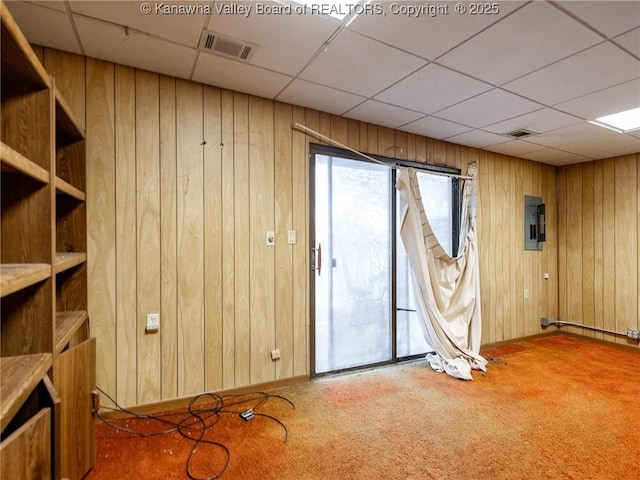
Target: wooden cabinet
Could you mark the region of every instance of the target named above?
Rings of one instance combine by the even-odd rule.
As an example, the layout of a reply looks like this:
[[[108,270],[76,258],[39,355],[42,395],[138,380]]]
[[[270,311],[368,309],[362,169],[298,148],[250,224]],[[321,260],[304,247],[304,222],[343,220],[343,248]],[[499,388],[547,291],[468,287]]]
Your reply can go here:
[[[1,472],[11,472],[11,478],[81,478],[93,464],[95,449],[92,392],[95,387],[95,340],[90,337],[87,309],[86,170],[84,132],[55,86],[55,81],[42,66],[2,2],[1,73],[0,191],[1,197],[0,264],[1,327],[0,333],[1,401]]]

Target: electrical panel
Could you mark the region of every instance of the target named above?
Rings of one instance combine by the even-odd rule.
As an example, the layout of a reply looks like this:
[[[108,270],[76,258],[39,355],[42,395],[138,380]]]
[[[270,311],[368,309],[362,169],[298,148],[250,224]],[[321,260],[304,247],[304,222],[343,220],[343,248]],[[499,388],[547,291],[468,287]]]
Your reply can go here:
[[[545,205],[540,197],[528,196],[524,196],[524,224],[525,250],[534,250],[543,251],[543,243],[546,241],[546,224]]]

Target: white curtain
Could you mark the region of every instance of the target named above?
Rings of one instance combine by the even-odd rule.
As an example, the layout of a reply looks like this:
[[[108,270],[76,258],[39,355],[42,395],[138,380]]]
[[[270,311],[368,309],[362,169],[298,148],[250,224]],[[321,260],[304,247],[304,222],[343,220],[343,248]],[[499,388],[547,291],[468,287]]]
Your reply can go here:
[[[400,192],[401,222],[400,234],[407,253],[414,281],[417,314],[423,331],[429,344],[434,348],[436,353],[427,355],[427,359],[434,370],[443,371],[457,378],[472,380],[471,369],[486,371],[486,360],[479,354],[481,337],[481,310],[476,226],[476,180],[464,180],[463,188],[459,254],[456,258],[449,256],[439,242],[430,225],[425,212],[415,169],[401,168],[396,187]],[[468,175],[475,178],[475,166],[471,166]]]

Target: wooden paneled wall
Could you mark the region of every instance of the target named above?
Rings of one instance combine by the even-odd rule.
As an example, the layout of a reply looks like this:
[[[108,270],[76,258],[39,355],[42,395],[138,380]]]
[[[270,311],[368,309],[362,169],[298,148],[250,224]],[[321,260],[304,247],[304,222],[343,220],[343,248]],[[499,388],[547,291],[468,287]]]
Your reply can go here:
[[[559,222],[558,226],[559,252],[558,260],[560,281],[559,288],[559,319],[623,333],[630,327],[636,329],[640,328],[640,293],[639,289],[640,253],[640,154],[631,155],[559,168],[558,173],[559,195]],[[638,347],[638,342],[619,336],[593,332],[575,327],[572,331]]]
[[[207,391],[261,384],[309,375],[309,260],[308,143],[318,141],[290,127],[296,121],[352,147],[368,153],[466,169],[468,163],[478,161],[480,203],[478,212],[484,344],[540,333],[539,316],[558,317],[557,226],[556,168],[456,145],[315,111],[78,56],[39,49],[46,67],[60,80],[57,84],[86,124],[88,152],[89,315],[98,346],[98,385],[125,407],[167,400]],[[547,205],[548,240],[542,252],[525,252],[523,235],[524,195],[542,196]],[[161,313],[160,333],[144,333],[146,313]],[[276,246],[265,246],[265,231],[276,231]],[[297,230],[297,243],[289,246],[285,240],[289,229]],[[272,363],[268,352],[279,347],[283,358]]]

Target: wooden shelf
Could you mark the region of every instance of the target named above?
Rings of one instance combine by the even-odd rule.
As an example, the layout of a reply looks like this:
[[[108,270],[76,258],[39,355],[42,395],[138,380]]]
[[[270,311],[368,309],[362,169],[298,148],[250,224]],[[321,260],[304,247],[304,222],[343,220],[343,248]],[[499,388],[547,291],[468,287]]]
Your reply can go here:
[[[31,161],[7,145],[0,141],[0,159],[2,163],[2,171],[14,172],[26,175],[44,184],[49,183],[50,177],[49,172]]]
[[[0,351],[3,355],[0,374],[0,400],[3,435],[0,444],[0,466],[13,478],[83,479],[95,460],[95,437],[92,392],[96,385],[95,368],[96,343],[88,330],[86,196],[86,142],[84,129],[16,24],[4,1],[0,0],[1,37],[0,94],[0,170],[2,174],[0,227],[0,314],[1,320]]]
[[[2,47],[2,65],[3,75],[7,74],[13,79],[26,84],[36,89],[45,89],[50,87],[50,77],[42,65],[6,7],[3,2],[0,8],[0,16],[2,31],[1,41]]]
[[[2,400],[0,410],[0,431],[3,431],[26,400],[46,374],[49,369],[52,365],[52,353],[44,353],[0,358],[0,382],[2,394]]]
[[[58,274],[81,264],[85,262],[87,257],[86,253],[68,252],[60,253],[56,253],[54,269],[55,274]]]
[[[58,177],[55,177],[55,187],[57,191],[63,193],[80,201],[84,202],[86,197],[84,192]]]
[[[48,264],[0,264],[0,297],[4,297],[33,285],[50,277],[51,275],[51,266]]]
[[[85,139],[85,133],[79,122],[73,113],[66,100],[62,96],[55,86],[56,116],[56,125],[57,135],[63,135],[67,142],[79,141]]]
[[[56,312],[56,324],[54,349],[56,353],[60,353],[80,327],[86,320],[88,316],[86,311],[72,311],[68,312]]]

